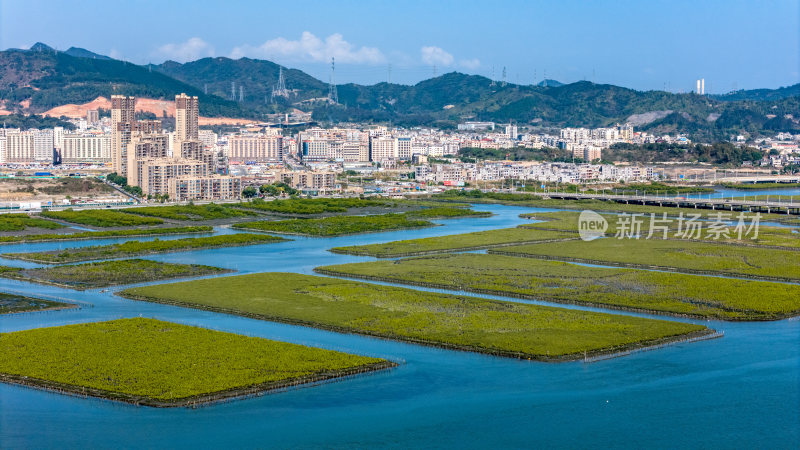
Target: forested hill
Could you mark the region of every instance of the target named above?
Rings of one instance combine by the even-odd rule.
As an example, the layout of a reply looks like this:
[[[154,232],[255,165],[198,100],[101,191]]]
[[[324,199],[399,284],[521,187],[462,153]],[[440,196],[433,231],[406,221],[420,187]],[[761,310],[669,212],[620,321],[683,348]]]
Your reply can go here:
[[[245,104],[251,107],[263,107],[275,101],[281,106],[289,106],[294,102],[304,99],[327,96],[328,85],[297,69],[283,68],[286,89],[291,92],[289,98],[278,96],[273,99],[272,92],[279,78],[280,66],[270,61],[242,58],[237,60],[221,57],[214,58],[205,58],[182,64],[172,61],[168,61],[153,68],[158,71],[222,98],[230,99],[233,93],[237,101],[241,92]]]
[[[184,64],[169,61],[159,65],[141,66],[108,58],[83,49],[71,49],[69,54],[58,52],[42,43],[29,50],[7,50],[0,53],[0,108],[16,112],[37,113],[65,103],[82,103],[115,93],[168,100],[180,92],[200,96],[201,114],[208,116],[263,117],[264,113],[289,111],[294,108],[312,112],[316,120],[323,122],[361,121],[389,123],[399,125],[431,125],[451,127],[464,120],[484,120],[557,127],[572,126],[594,127],[629,122],[638,129],[660,134],[686,133],[696,140],[725,140],[736,134],[773,134],[779,131],[800,132],[800,99],[797,86],[772,90],[745,91],[724,96],[705,96],[654,91],[638,91],[613,85],[582,82],[562,84],[552,80],[534,85],[502,84],[481,76],[452,73],[422,81],[412,86],[386,83],[372,85],[338,84],[339,105],[330,105],[324,100],[328,89],[327,84],[299,70],[283,68],[287,96],[273,98],[272,91],[278,81],[280,66],[268,61],[251,59],[205,58]]]
[[[764,89],[740,90],[721,95],[712,95],[714,99],[725,101],[737,101],[746,100],[761,101],[778,100],[800,96],[800,83],[789,86],[783,87],[776,89]]]
[[[202,90],[146,67],[112,59],[73,56],[38,45],[38,50],[9,50],[0,52],[0,98],[8,110],[19,108],[19,112],[32,113],[42,112],[56,106],[72,103],[86,103],[100,96],[108,97],[113,94],[130,95],[158,99],[172,99],[181,92],[200,97],[201,115],[236,117],[249,114],[249,111],[243,111],[240,105],[212,95],[204,95]]]

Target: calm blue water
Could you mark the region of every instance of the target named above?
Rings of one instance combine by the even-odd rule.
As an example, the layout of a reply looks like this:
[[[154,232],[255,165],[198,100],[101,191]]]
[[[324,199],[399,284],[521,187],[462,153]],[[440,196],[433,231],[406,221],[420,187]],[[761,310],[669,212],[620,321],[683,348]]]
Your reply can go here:
[[[698,199],[715,198],[733,198],[731,197],[744,198],[765,195],[787,197],[795,197],[794,200],[796,203],[800,203],[800,188],[774,189],[750,190],[741,190],[722,188],[716,188],[714,193],[694,194],[685,195],[688,198]]]
[[[63,447],[375,447],[666,447],[797,448],[800,444],[800,320],[759,323],[702,322],[725,333],[725,338],[674,346],[595,363],[537,363],[444,350],[175,307],[126,300],[97,290],[83,292],[0,279],[0,289],[82,303],[82,309],[0,316],[0,332],[126,317],[142,316],[396,360],[403,364],[395,370],[194,409],[151,409],[95,399],[78,398],[0,383],[0,448]],[[328,253],[329,247],[502,228],[527,222],[516,216],[535,209],[480,205],[474,209],[495,211],[495,217],[441,221],[442,227],[336,238],[300,238],[284,243],[161,255],[151,259],[218,265],[247,272],[282,271],[309,273],[318,265],[371,260],[367,258]],[[1,252],[41,250],[96,243],[87,241],[52,244],[42,243],[0,247]]]

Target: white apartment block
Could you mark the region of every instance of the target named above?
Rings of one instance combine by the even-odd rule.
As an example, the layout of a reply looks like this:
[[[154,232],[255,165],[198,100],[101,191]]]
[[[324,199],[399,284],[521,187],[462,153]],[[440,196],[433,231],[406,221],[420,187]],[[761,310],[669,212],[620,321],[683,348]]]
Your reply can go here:
[[[62,163],[66,164],[89,163],[98,163],[102,164],[111,162],[111,135],[92,135],[64,134],[61,139],[61,151]]]
[[[202,143],[204,147],[209,148],[213,148],[217,145],[218,137],[217,133],[210,130],[198,130],[198,138]]]
[[[283,136],[275,135],[252,134],[254,135],[239,135],[231,136],[228,141],[229,148],[228,157],[231,161],[244,162],[280,162],[283,158]]]
[[[34,154],[34,131],[18,131],[16,132],[7,133],[6,138],[6,162],[11,163],[31,163],[35,161]]]
[[[53,152],[54,148],[53,131],[51,128],[46,130],[39,130],[34,132],[34,159],[36,162],[47,163],[51,163],[53,160]]]
[[[336,173],[328,171],[283,171],[278,174],[278,178],[283,182],[288,184],[295,189],[306,190],[331,191],[336,189]]]
[[[141,171],[141,178],[138,185],[142,190],[143,194],[147,195],[164,194],[169,194],[170,180],[181,177],[206,177],[208,172],[208,168],[206,164],[200,161],[176,158],[155,158],[144,160]]]
[[[401,137],[397,139],[397,146],[398,158],[402,160],[411,160],[413,153],[412,138],[408,137]]]
[[[370,161],[376,162],[380,162],[388,160],[394,160],[398,158],[398,144],[397,139],[389,136],[376,136],[370,138]]]
[[[242,189],[242,185],[241,178],[216,175],[209,176],[184,176],[176,178],[172,178],[168,180],[168,195],[170,199],[178,201],[199,200],[220,200],[240,198]]]
[[[304,138],[301,143],[300,155],[304,161],[324,161],[330,159],[334,159],[335,155],[332,155],[330,141],[326,138],[319,138],[313,137],[309,139]]]

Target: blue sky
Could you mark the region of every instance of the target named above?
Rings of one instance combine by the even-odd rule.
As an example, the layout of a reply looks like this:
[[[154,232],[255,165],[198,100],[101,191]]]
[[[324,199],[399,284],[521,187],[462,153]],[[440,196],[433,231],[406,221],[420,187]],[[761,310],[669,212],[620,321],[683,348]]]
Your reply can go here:
[[[641,89],[693,90],[696,78],[705,77],[707,92],[720,93],[743,88],[778,87],[800,82],[800,2],[793,0],[740,1],[736,0],[612,1],[501,1],[432,1],[224,1],[79,1],[0,0],[0,48],[26,48],[39,41],[63,50],[73,45],[137,63],[159,63],[167,59],[185,61],[207,56],[255,57],[302,69],[327,82],[331,56],[336,58],[336,82],[374,83],[389,79],[393,82],[412,84],[436,74],[457,71],[501,78],[505,66],[508,81],[527,85],[545,76],[569,83],[584,79]]]

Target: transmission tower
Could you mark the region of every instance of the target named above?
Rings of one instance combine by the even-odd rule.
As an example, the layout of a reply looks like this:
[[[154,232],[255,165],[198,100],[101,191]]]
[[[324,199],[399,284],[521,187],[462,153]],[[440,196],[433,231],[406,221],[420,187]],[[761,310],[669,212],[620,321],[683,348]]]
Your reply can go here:
[[[240,85],[239,88],[239,102],[242,102],[244,98],[243,90],[243,86]]]
[[[331,72],[330,77],[329,90],[328,101],[333,104],[338,104],[338,95],[336,86],[335,81],[335,58],[331,57]]]
[[[502,82],[501,86],[504,87],[505,87],[507,83],[506,82],[506,68],[504,65],[502,73]]]
[[[282,72],[282,66],[279,66],[279,76],[277,84],[273,86],[272,93],[272,97],[273,103],[276,96],[281,96],[287,98],[289,97],[289,93],[286,87],[285,83],[285,79]]]
[[[204,94],[207,95],[208,87],[207,83],[204,83]]]
[[[493,65],[492,67],[491,80],[490,87],[492,87],[496,86],[495,77],[495,69]]]
[[[387,83],[391,83],[391,79],[392,65],[390,64],[388,64],[388,68]]]
[[[232,81],[231,86],[231,101],[235,101],[236,99],[236,93],[235,86],[235,82]]]

